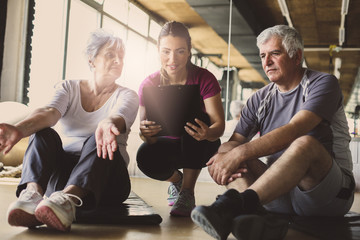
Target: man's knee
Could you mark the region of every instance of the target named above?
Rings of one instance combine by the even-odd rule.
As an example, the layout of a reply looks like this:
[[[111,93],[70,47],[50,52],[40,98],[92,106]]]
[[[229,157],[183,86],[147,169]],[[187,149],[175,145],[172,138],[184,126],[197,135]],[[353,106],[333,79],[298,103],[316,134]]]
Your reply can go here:
[[[326,151],[326,150],[322,144],[316,139],[314,137],[307,135],[303,135],[305,136],[302,136],[293,141],[293,142],[290,146],[290,148],[292,148],[305,151],[311,153],[309,152],[316,151]]]
[[[311,136],[306,135],[299,138],[295,140],[291,146],[291,148],[295,148],[299,150],[302,157],[305,161],[305,159],[309,161],[309,168],[306,175],[301,182],[300,185],[304,185],[304,189],[311,189],[313,186],[318,184],[326,175],[330,169],[332,165],[333,160],[331,155],[325,148],[318,140]]]

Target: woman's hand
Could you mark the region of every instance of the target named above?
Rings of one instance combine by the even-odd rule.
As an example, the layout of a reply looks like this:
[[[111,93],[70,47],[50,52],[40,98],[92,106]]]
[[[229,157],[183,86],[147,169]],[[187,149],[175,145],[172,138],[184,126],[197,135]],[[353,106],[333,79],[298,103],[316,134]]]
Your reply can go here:
[[[157,125],[154,121],[142,120],[140,123],[140,133],[145,139],[145,141],[151,144],[156,142],[156,137],[153,137],[157,134],[162,130],[161,125]]]
[[[120,134],[120,132],[114,123],[110,121],[101,121],[96,129],[95,136],[97,148],[97,153],[98,157],[102,157],[104,160],[108,156],[110,160],[113,160],[114,153],[117,149],[118,145],[117,146],[116,136]]]
[[[8,124],[2,123],[4,124],[0,124],[0,152],[3,152],[4,155],[8,153],[16,143],[20,141],[23,137],[23,134],[14,126]]]
[[[209,128],[207,124],[206,124],[202,121],[196,118],[195,121],[198,125],[193,124],[189,122],[186,123],[185,129],[188,134],[198,141],[205,140],[206,140],[208,136]]]

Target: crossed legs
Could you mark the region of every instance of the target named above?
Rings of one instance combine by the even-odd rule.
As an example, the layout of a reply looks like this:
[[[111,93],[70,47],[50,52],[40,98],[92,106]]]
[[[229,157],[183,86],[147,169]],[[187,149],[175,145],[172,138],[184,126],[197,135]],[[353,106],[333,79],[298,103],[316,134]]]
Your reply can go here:
[[[304,136],[295,140],[288,148],[279,159],[278,159],[268,168],[259,160],[255,160],[247,162],[248,172],[244,174],[242,178],[237,179],[228,185],[228,188],[233,188],[241,192],[247,189],[252,189],[258,194],[261,204],[265,204],[288,192],[296,186],[305,191],[312,189],[322,181],[329,171],[332,165],[332,158],[330,155],[320,143],[312,137],[308,136]]]

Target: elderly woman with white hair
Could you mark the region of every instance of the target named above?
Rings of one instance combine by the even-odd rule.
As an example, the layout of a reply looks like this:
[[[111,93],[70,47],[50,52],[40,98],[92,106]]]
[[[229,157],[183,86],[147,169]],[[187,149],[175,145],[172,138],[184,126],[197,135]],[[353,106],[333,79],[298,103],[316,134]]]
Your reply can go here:
[[[116,80],[120,77],[123,68],[124,48],[121,38],[115,36],[103,30],[99,29],[91,34],[86,49],[86,53],[93,76],[91,80],[70,80],[62,81],[56,85],[56,91],[51,101],[42,108],[37,109],[26,118],[15,125],[0,124],[0,151],[6,155],[19,140],[30,135],[29,145],[23,160],[23,173],[16,192],[18,200],[10,205],[8,211],[8,221],[10,225],[17,226],[33,227],[44,224],[51,228],[63,231],[69,231],[75,218],[76,207],[95,209],[99,206],[112,206],[120,204],[127,199],[130,192],[130,181],[127,169],[129,157],[126,151],[126,144],[130,128],[136,118],[138,107],[138,96],[134,91],[119,85]],[[52,128],[57,123],[56,131]],[[44,194],[49,197],[43,199]]]

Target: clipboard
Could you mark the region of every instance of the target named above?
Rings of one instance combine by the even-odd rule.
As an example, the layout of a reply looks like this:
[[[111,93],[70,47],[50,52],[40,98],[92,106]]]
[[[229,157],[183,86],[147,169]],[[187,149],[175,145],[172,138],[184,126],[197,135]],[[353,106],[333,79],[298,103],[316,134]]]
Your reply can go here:
[[[156,136],[174,136],[179,137],[185,133],[184,127],[188,121],[194,123],[194,119],[200,117],[202,112],[200,104],[200,89],[199,85],[169,85],[165,86],[151,86],[143,88],[143,97],[147,120],[153,121],[162,126],[162,130]]]

